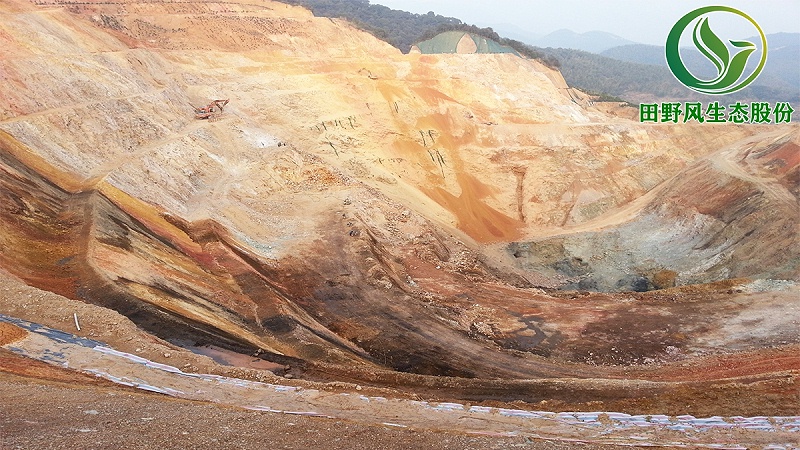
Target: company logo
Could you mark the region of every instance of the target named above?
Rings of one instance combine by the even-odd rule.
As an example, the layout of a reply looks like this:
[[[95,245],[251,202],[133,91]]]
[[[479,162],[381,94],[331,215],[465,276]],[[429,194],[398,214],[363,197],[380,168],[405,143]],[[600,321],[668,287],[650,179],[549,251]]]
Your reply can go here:
[[[759,25],[748,15],[734,8],[723,6],[707,6],[692,11],[685,15],[671,29],[666,42],[666,59],[671,71],[680,82],[691,89],[705,94],[718,95],[728,94],[742,89],[754,81],[763,69],[767,58],[767,43],[765,35]],[[746,34],[760,36],[760,42],[752,42],[745,40],[729,40],[731,48],[711,30],[709,19],[721,18],[732,14],[747,21],[757,32]],[[700,79],[689,70],[681,57],[680,48],[681,38],[691,29],[691,40],[699,52],[712,63],[718,75],[710,79]],[[756,68],[748,70],[747,64],[750,57],[761,53]]]

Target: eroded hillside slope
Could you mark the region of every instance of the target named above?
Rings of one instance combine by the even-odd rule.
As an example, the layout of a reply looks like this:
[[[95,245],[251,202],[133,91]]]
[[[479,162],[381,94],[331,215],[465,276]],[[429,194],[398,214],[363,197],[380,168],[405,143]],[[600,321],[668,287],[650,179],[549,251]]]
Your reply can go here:
[[[96,3],[35,5],[17,0],[0,4],[1,93],[10,105],[0,120],[1,265],[32,285],[120,311],[146,330],[174,341],[209,341],[245,352],[260,348],[266,358],[305,368],[308,376],[370,378],[369,373],[387,368],[420,374],[486,378],[582,377],[659,378],[660,365],[710,352],[751,351],[798,342],[795,280],[797,276],[797,127],[790,126],[642,125],[589,103],[583,95],[568,88],[558,72],[511,55],[405,55],[341,21],[315,18],[304,10],[269,1],[242,3]],[[739,280],[646,294],[547,294],[537,287],[571,285],[612,290],[631,273],[658,287],[747,276],[785,278],[785,283]],[[219,121],[196,121],[192,107],[218,97],[231,99]],[[797,370],[792,361],[748,374]],[[649,263],[649,248],[672,247]],[[499,397],[522,395],[501,384]],[[623,365],[651,363],[632,374]],[[740,329],[755,320],[759,333]],[[591,259],[610,254],[608,263]]]
[[[504,247],[509,257],[520,267],[547,273],[562,280],[567,288],[612,291],[638,290],[642,291],[742,277],[797,280],[800,275],[798,230],[800,217],[797,191],[800,178],[800,134],[779,129],[744,140],[701,158],[669,180],[636,201],[639,205],[582,224],[570,233],[513,243]],[[636,210],[636,216],[625,215]]]

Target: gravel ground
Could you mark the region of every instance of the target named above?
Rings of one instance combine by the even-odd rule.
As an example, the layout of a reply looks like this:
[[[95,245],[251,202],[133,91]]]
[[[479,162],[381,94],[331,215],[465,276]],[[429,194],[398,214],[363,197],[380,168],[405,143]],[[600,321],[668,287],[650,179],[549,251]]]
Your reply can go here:
[[[158,448],[205,449],[327,449],[455,449],[548,449],[587,448],[586,444],[548,441],[534,441],[524,438],[507,438],[466,436],[445,431],[422,431],[363,425],[337,420],[249,411],[208,403],[186,401],[109,386],[88,380],[86,384],[39,380],[0,372],[0,449],[153,449]],[[592,445],[599,450],[617,447]]]

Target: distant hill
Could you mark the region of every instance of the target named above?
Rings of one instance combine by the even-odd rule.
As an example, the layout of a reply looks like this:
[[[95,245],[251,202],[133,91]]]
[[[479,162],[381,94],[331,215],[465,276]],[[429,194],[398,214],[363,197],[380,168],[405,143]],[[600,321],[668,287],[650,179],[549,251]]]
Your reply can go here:
[[[489,27],[505,37],[525,43],[525,44],[534,45],[535,41],[544,37],[544,34],[535,33],[528,29],[523,28],[513,24],[505,23],[482,23],[478,26]]]
[[[611,33],[599,31],[591,31],[583,33],[577,33],[573,31],[565,29],[560,29],[532,42],[532,44],[538,47],[567,48],[581,50],[593,53],[599,53],[610,48],[634,44],[636,43]]]
[[[548,48],[541,51],[558,59],[561,65],[561,71],[569,85],[593,93],[605,93],[620,97],[628,101],[637,102],[650,101],[661,98],[669,98],[680,99],[686,97],[687,90],[673,77],[667,68],[654,65],[636,63],[618,60],[588,52],[579,50],[560,48]]]
[[[610,94],[635,103],[671,100],[680,101],[692,100],[699,101],[709,101],[710,97],[691,91],[678,82],[671,73],[665,63],[659,64],[644,64],[616,59],[579,50],[546,48],[539,51],[557,59],[560,63],[560,69],[566,80],[572,86],[589,92]],[[769,54],[767,67],[753,85],[741,91],[724,96],[714,97],[722,102],[749,101],[755,100],[772,102],[785,101],[800,105],[800,83],[794,85],[782,79],[788,75],[775,72],[792,72],[786,66],[792,64],[791,59],[784,60],[780,56],[772,57],[783,50],[775,50]],[[646,54],[651,46],[636,47],[644,50],[641,54]]]
[[[770,34],[766,35],[768,43],[770,49],[776,49],[789,46],[800,46],[800,33],[786,33],[783,32],[779,33]],[[755,37],[748,38],[748,40],[754,40],[757,38]]]
[[[757,81],[762,82],[767,81],[780,80],[800,92],[800,44],[796,45],[780,47],[769,52],[767,63],[762,73]]]
[[[753,90],[760,93],[771,92],[774,97],[769,101],[800,101],[800,43],[800,33],[778,33],[766,36],[769,47],[767,63],[762,73],[753,85]],[[658,46],[638,44],[631,44],[608,49],[602,52],[602,56],[632,63],[660,66],[666,68],[665,51],[664,46]],[[686,65],[696,69],[699,76],[714,76],[713,69],[699,52],[685,52]],[[749,37],[749,41],[757,41],[757,37]],[[754,65],[756,61],[750,61],[750,66]],[[704,66],[708,71],[704,71]]]
[[[664,46],[637,44],[633,43],[612,47],[601,52],[599,54],[616,59],[639,63],[659,65],[665,65]],[[800,33],[778,33],[766,35],[769,48],[769,59],[777,56],[786,58],[789,54],[785,51],[800,47]],[[757,42],[758,38],[754,36],[746,39],[750,41]],[[698,55],[699,59],[703,59],[703,57]]]
[[[641,44],[630,44],[609,48],[599,53],[600,55],[622,61],[644,64],[657,65],[665,65],[665,50],[664,46]]]

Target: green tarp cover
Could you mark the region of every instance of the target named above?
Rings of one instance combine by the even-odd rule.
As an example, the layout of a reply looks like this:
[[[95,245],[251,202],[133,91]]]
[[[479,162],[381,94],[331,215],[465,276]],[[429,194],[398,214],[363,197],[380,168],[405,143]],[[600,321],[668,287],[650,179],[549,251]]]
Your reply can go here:
[[[519,53],[510,47],[502,45],[493,40],[461,31],[452,31],[442,33],[431,39],[416,44],[422,54],[456,53],[458,44],[462,37],[466,34],[474,41],[477,47],[477,53],[512,53],[520,57]]]

